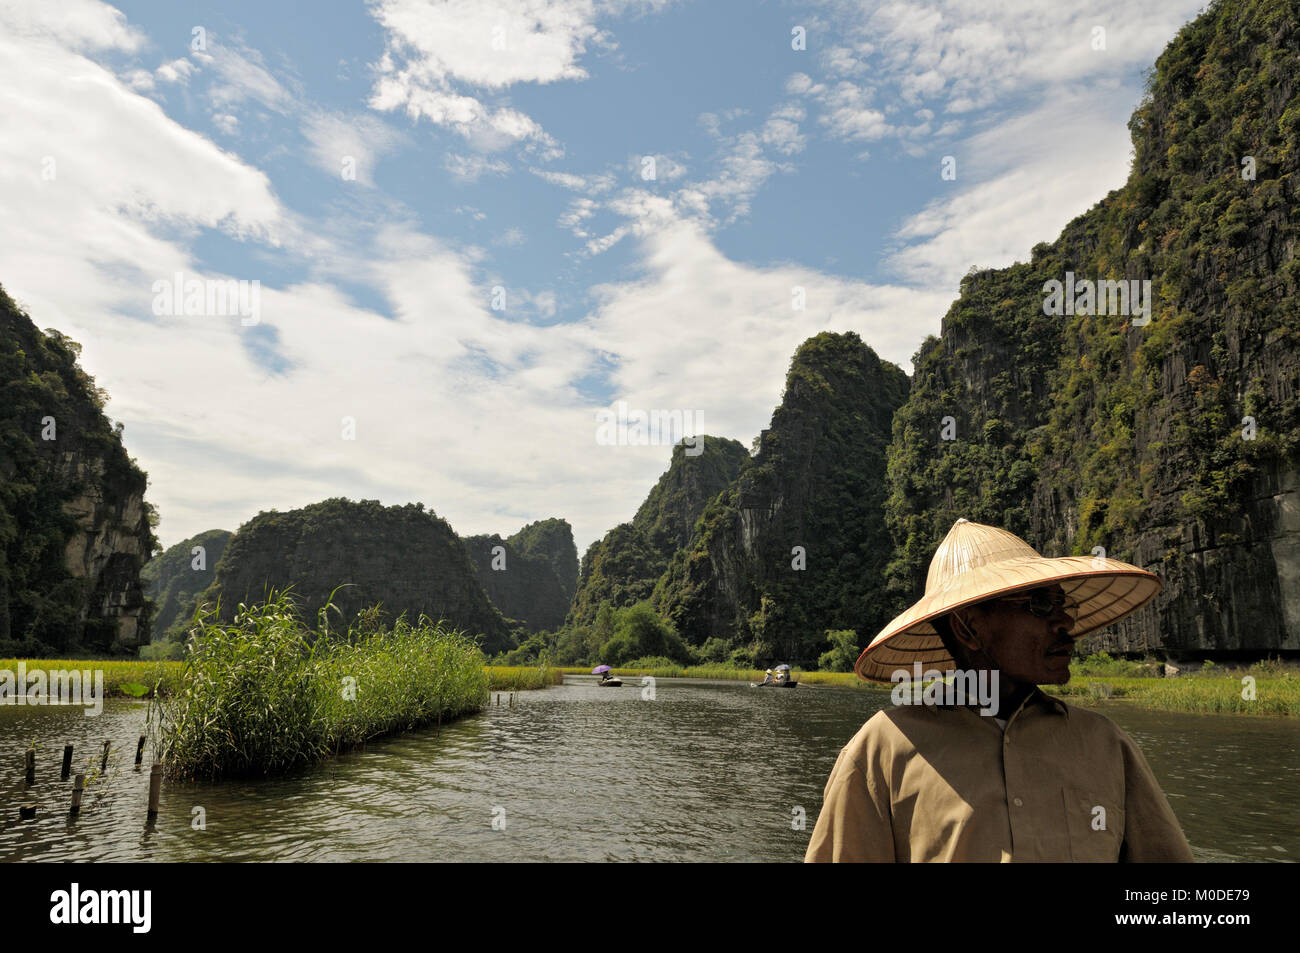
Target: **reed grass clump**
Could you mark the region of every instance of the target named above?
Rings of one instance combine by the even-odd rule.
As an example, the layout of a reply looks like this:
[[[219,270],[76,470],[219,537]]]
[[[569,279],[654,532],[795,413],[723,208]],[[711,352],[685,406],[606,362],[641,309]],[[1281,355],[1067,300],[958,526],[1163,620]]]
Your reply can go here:
[[[379,736],[450,719],[482,708],[489,696],[483,654],[471,640],[422,618],[413,625],[401,617],[389,628],[379,626],[377,610],[364,611],[345,632],[331,631],[327,621],[330,605],[321,611],[314,629],[301,620],[288,594],[281,592],[254,606],[240,605],[232,624],[219,623],[215,609],[202,610],[195,619],[179,687],[169,698],[157,700],[149,715],[169,777],[213,779],[225,776],[265,775],[307,764]]]

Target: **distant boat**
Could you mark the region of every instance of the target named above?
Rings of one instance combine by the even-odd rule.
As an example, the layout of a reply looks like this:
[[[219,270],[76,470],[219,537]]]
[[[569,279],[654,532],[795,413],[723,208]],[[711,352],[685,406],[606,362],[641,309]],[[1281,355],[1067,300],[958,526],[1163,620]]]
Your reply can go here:
[[[612,667],[602,664],[593,668],[592,674],[602,676],[597,684],[601,686],[610,687],[622,687],[622,680],[612,674]]]
[[[764,687],[781,688],[793,688],[799,684],[795,679],[794,681],[762,683],[751,683],[751,687],[760,688]]]

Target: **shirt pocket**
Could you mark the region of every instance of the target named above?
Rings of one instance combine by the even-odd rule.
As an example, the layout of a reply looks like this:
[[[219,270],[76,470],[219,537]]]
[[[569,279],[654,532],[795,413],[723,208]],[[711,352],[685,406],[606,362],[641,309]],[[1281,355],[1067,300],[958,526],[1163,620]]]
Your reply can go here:
[[[1124,811],[1113,798],[1095,795],[1079,788],[1067,787],[1062,789],[1062,795],[1066,826],[1069,837],[1070,858],[1072,862],[1118,862],[1124,834]]]

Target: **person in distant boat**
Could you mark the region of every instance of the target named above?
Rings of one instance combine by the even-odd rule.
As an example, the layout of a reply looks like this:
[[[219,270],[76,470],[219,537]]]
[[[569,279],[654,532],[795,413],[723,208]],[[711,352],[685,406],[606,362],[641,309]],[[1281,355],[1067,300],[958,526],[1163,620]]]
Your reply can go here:
[[[765,673],[765,678],[761,685],[769,685],[775,683],[774,675],[771,669],[767,669]]]
[[[1001,529],[958,519],[932,558],[924,597],[882,629],[854,666],[864,680],[895,683],[894,707],[875,713],[841,751],[824,790],[824,802],[805,855],[806,862],[1030,861],[1191,862],[1191,851],[1177,819],[1140,749],[1129,735],[1103,715],[1047,695],[1038,685],[1067,683],[1073,640],[1131,614],[1155,597],[1162,586],[1157,576],[1131,564],[1088,556],[1043,558],[1020,538]],[[949,685],[905,691],[924,671],[952,673]]]

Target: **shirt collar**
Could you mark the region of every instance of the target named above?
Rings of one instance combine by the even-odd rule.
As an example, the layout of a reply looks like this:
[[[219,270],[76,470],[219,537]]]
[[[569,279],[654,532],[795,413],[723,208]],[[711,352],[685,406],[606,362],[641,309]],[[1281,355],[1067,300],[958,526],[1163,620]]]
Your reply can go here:
[[[1062,700],[1043,691],[1037,684],[1018,709],[1005,717],[1008,722],[1013,718],[1032,707],[1037,707],[1046,711],[1058,713],[1069,719],[1069,708]],[[943,703],[935,705],[923,705],[918,707],[934,712],[940,709],[955,709],[967,708],[971,706],[956,705],[950,706]],[[999,712],[998,717],[1003,717],[1004,712]]]
[[[1068,706],[1060,699],[1043,691],[1040,686],[1035,686],[1021,707],[1023,709],[1033,704],[1045,709],[1055,711],[1068,718],[1069,714]]]

